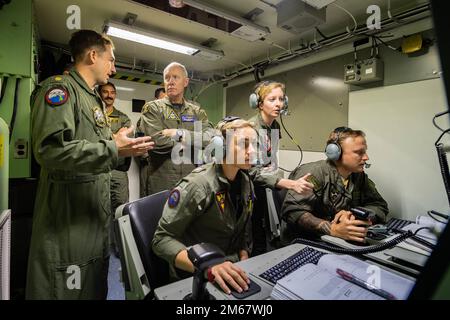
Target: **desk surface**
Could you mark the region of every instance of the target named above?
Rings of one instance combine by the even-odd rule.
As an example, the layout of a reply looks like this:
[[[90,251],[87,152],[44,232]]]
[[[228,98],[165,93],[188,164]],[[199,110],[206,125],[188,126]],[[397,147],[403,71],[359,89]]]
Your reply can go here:
[[[293,244],[286,247],[263,254],[238,263],[237,264],[248,273],[251,279],[261,286],[261,291],[245,299],[246,300],[261,300],[270,299],[271,291],[272,293],[273,284],[258,276],[261,275],[260,274],[304,248],[305,246],[301,244]],[[181,280],[159,288],[155,289],[155,295],[157,299],[164,300],[181,300],[192,291],[192,277],[187,279]],[[207,287],[208,291],[218,300],[237,300],[231,295],[226,295],[221,289],[208,282]],[[374,255],[382,260],[380,255],[383,255],[383,251]],[[400,273],[394,270],[386,268],[395,273],[400,274]],[[325,250],[315,248],[318,250],[325,251]],[[405,277],[412,278],[407,276]]]
[[[270,298],[273,286],[273,284],[259,277],[258,275],[285,259],[294,254],[306,246],[299,244],[294,244],[286,247],[236,263],[248,273],[251,279],[261,286],[261,291],[258,293],[246,298],[246,300],[262,300]],[[157,299],[164,300],[181,300],[192,291],[192,277],[187,279],[181,280],[159,288],[155,289],[155,295]],[[210,283],[208,283],[207,288],[210,293],[219,300],[236,300],[234,296],[225,294],[221,289]]]

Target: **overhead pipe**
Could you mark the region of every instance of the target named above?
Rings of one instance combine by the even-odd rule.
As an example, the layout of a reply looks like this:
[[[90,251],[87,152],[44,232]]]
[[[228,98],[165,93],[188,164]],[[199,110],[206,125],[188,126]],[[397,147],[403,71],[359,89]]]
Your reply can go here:
[[[405,30],[403,34],[410,32],[411,27],[407,27],[414,23],[414,26],[419,25],[420,29],[425,30],[433,27],[432,22],[422,20],[429,18],[430,15],[420,17],[423,13],[430,12],[430,4],[425,4],[396,15],[396,19],[405,19],[417,17],[414,21],[409,21],[399,27],[395,20],[388,18],[382,20],[383,29],[378,32],[374,32],[367,29],[367,26],[363,25],[358,26],[355,32],[350,34],[350,38],[348,32],[344,32],[330,36],[317,42],[312,42],[311,45],[293,49],[291,53],[282,52],[277,56],[263,59],[253,64],[248,68],[242,68],[225,75],[221,82],[228,82],[228,86],[231,87],[249,82],[254,80],[253,73],[255,69],[261,66],[265,66],[266,76],[273,75],[306,65],[324,60],[353,51],[353,45],[347,42],[356,37],[365,35],[369,36],[378,34],[395,29],[402,31]],[[296,59],[285,64],[285,62],[305,55],[314,51],[318,52],[315,55],[306,59]],[[334,46],[341,43],[344,44],[336,48],[335,52],[331,55],[329,51],[322,51],[323,48]],[[269,68],[271,64],[283,62],[282,66],[277,64],[277,68]],[[394,40],[402,36],[398,35],[388,40]],[[366,34],[371,31],[370,35]]]

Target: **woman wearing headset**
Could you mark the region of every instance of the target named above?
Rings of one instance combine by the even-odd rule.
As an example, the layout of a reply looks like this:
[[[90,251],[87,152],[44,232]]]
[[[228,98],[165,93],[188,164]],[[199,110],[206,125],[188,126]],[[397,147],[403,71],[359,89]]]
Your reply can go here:
[[[300,194],[307,195],[312,193],[313,185],[306,180],[309,175],[305,175],[297,180],[283,179],[283,173],[278,168],[277,151],[278,153],[278,143],[281,136],[280,126],[276,119],[279,117],[283,109],[287,107],[288,98],[285,94],[285,84],[273,81],[263,81],[256,85],[254,91],[249,98],[250,108],[257,109],[258,113],[249,120],[254,123],[259,136],[258,155],[258,163],[249,172],[253,179],[257,200],[255,203],[255,208],[252,219],[253,244],[252,257],[266,252],[269,248],[278,246],[276,237],[271,243],[270,235],[266,193],[265,188],[275,188],[292,190]]]
[[[206,164],[195,169],[187,176],[180,181],[171,192],[156,230],[152,244],[154,252],[169,263],[171,276],[174,280],[189,276],[194,272],[194,266],[188,257],[187,247],[201,242],[212,243],[221,249],[226,255],[225,262],[214,265],[208,271],[208,279],[218,284],[225,293],[229,294],[232,288],[240,293],[247,290],[250,281],[246,273],[234,263],[248,258],[250,250],[249,246],[251,242],[250,227],[254,198],[253,184],[250,178],[245,172],[251,168],[251,159],[255,152],[257,135],[251,123],[236,117],[227,117],[218,124],[221,148],[224,148],[223,160]]]

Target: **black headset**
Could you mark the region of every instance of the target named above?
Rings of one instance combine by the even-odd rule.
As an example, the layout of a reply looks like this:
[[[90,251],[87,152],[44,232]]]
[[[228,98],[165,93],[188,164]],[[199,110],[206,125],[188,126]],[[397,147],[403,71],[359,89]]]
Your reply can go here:
[[[332,132],[336,134],[336,136],[331,142],[327,143],[325,150],[326,155],[329,160],[336,161],[340,159],[342,154],[342,149],[339,143],[339,139],[341,134],[347,131],[352,131],[352,129],[348,127],[344,126],[337,128]]]
[[[260,103],[262,102],[259,93],[262,87],[270,85],[271,83],[275,83],[276,81],[267,80],[259,83],[255,86],[254,91],[249,97],[249,106],[253,109],[257,109]],[[284,100],[283,107],[280,113],[284,115],[288,114],[287,113],[288,107],[288,96],[284,94]]]

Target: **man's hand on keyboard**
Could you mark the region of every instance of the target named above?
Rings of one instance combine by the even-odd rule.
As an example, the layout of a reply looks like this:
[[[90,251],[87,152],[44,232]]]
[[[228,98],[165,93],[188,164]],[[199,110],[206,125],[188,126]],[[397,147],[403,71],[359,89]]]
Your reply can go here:
[[[371,223],[367,221],[358,220],[354,217],[352,213],[348,211],[342,210],[336,214],[334,219],[332,222],[330,235],[341,238],[347,240],[355,241],[360,242],[364,242],[367,232],[367,228]]]
[[[231,286],[235,290],[240,293],[248,290],[248,285],[250,281],[247,275],[244,270],[232,263],[228,261],[222,263],[211,267],[211,272],[214,278],[214,282],[216,282],[227,295],[231,293],[229,286]]]

